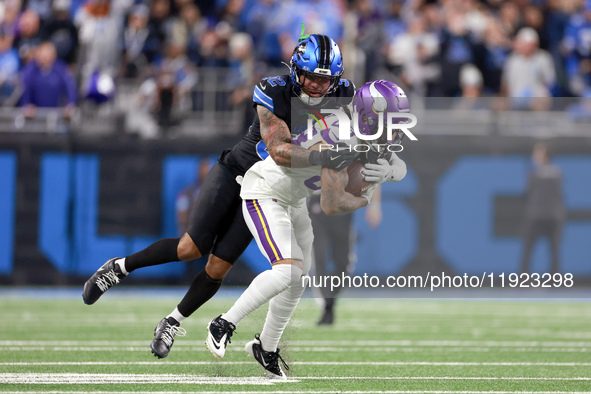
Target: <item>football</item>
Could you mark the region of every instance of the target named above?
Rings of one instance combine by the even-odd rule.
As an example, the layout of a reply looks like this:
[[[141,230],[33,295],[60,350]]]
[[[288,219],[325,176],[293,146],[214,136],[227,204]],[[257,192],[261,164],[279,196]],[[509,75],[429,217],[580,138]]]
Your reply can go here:
[[[358,161],[354,161],[347,169],[349,179],[348,183],[345,189],[345,191],[350,193],[358,197],[362,194],[361,193],[371,186],[371,183],[365,181],[362,173],[361,173],[364,168],[363,162]]]

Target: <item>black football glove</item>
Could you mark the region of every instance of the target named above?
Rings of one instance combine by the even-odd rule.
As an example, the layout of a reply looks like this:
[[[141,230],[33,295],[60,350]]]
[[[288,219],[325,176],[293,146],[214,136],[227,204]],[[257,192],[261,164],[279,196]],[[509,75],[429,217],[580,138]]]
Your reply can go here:
[[[310,154],[309,161],[312,165],[320,165],[334,170],[339,171],[349,166],[357,157],[357,152],[354,151],[351,146],[341,141],[336,144],[333,148],[320,151],[314,151]]]

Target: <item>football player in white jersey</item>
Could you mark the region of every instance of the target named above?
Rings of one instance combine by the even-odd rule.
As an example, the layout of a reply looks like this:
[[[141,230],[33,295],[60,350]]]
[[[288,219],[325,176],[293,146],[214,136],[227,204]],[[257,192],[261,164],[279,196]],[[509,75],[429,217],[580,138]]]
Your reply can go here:
[[[376,153],[376,160],[382,160],[381,156],[392,156],[389,174],[373,174],[378,179],[358,197],[345,191],[348,181],[348,171],[330,169],[319,165],[305,168],[288,168],[277,165],[271,157],[255,164],[247,171],[242,182],[243,213],[245,220],[261,251],[270,261],[270,269],[259,274],[231,308],[225,313],[212,320],[209,325],[206,345],[216,358],[223,358],[226,346],[236,327],[247,315],[269,301],[269,309],[261,335],[246,344],[245,351],[260,363],[269,378],[285,379],[286,375],[279,364],[280,359],[287,366],[279,354],[278,343],[283,332],[304,291],[303,278],[310,270],[313,236],[312,227],[305,202],[306,197],[318,188],[318,177],[321,185],[321,207],[326,214],[333,215],[351,212],[369,204],[374,191],[382,180],[400,181],[406,174],[406,166],[403,161],[385,151]],[[389,112],[408,112],[408,101],[400,88],[391,82],[379,80],[366,84],[360,88],[353,103],[354,110],[359,114],[359,131],[367,135],[374,135],[379,122],[375,120]],[[293,143],[318,153],[323,144],[334,143],[342,149],[348,149],[343,141],[338,142],[338,121],[327,117],[330,132],[322,137],[317,127],[312,135],[291,139]],[[355,144],[355,140],[351,138],[350,143]]]

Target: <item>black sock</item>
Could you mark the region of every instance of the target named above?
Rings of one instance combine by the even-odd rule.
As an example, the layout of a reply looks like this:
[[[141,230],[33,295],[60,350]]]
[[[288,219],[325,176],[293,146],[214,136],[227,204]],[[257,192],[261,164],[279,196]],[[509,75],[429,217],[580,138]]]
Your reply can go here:
[[[184,316],[188,317],[206,302],[213,297],[220,287],[222,283],[222,279],[213,279],[207,274],[205,270],[203,270],[197,274],[193,280],[189,290],[178,305],[178,311]]]
[[[325,301],[325,311],[332,311],[334,307],[335,299],[333,298],[326,298]]]
[[[125,269],[129,273],[136,269],[144,267],[158,265],[179,260],[177,252],[178,245],[180,241],[180,238],[165,238],[167,239],[162,239],[152,244],[146,248],[125,258]]]

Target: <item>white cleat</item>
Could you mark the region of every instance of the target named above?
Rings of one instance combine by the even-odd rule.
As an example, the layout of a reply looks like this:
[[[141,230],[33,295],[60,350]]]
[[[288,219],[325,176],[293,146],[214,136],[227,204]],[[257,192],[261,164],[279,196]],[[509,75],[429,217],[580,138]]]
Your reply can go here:
[[[227,343],[231,343],[230,339],[236,329],[235,325],[222,318],[221,315],[209,322],[207,327],[208,333],[206,341],[206,345],[215,358],[220,359],[224,357],[226,350]]]

